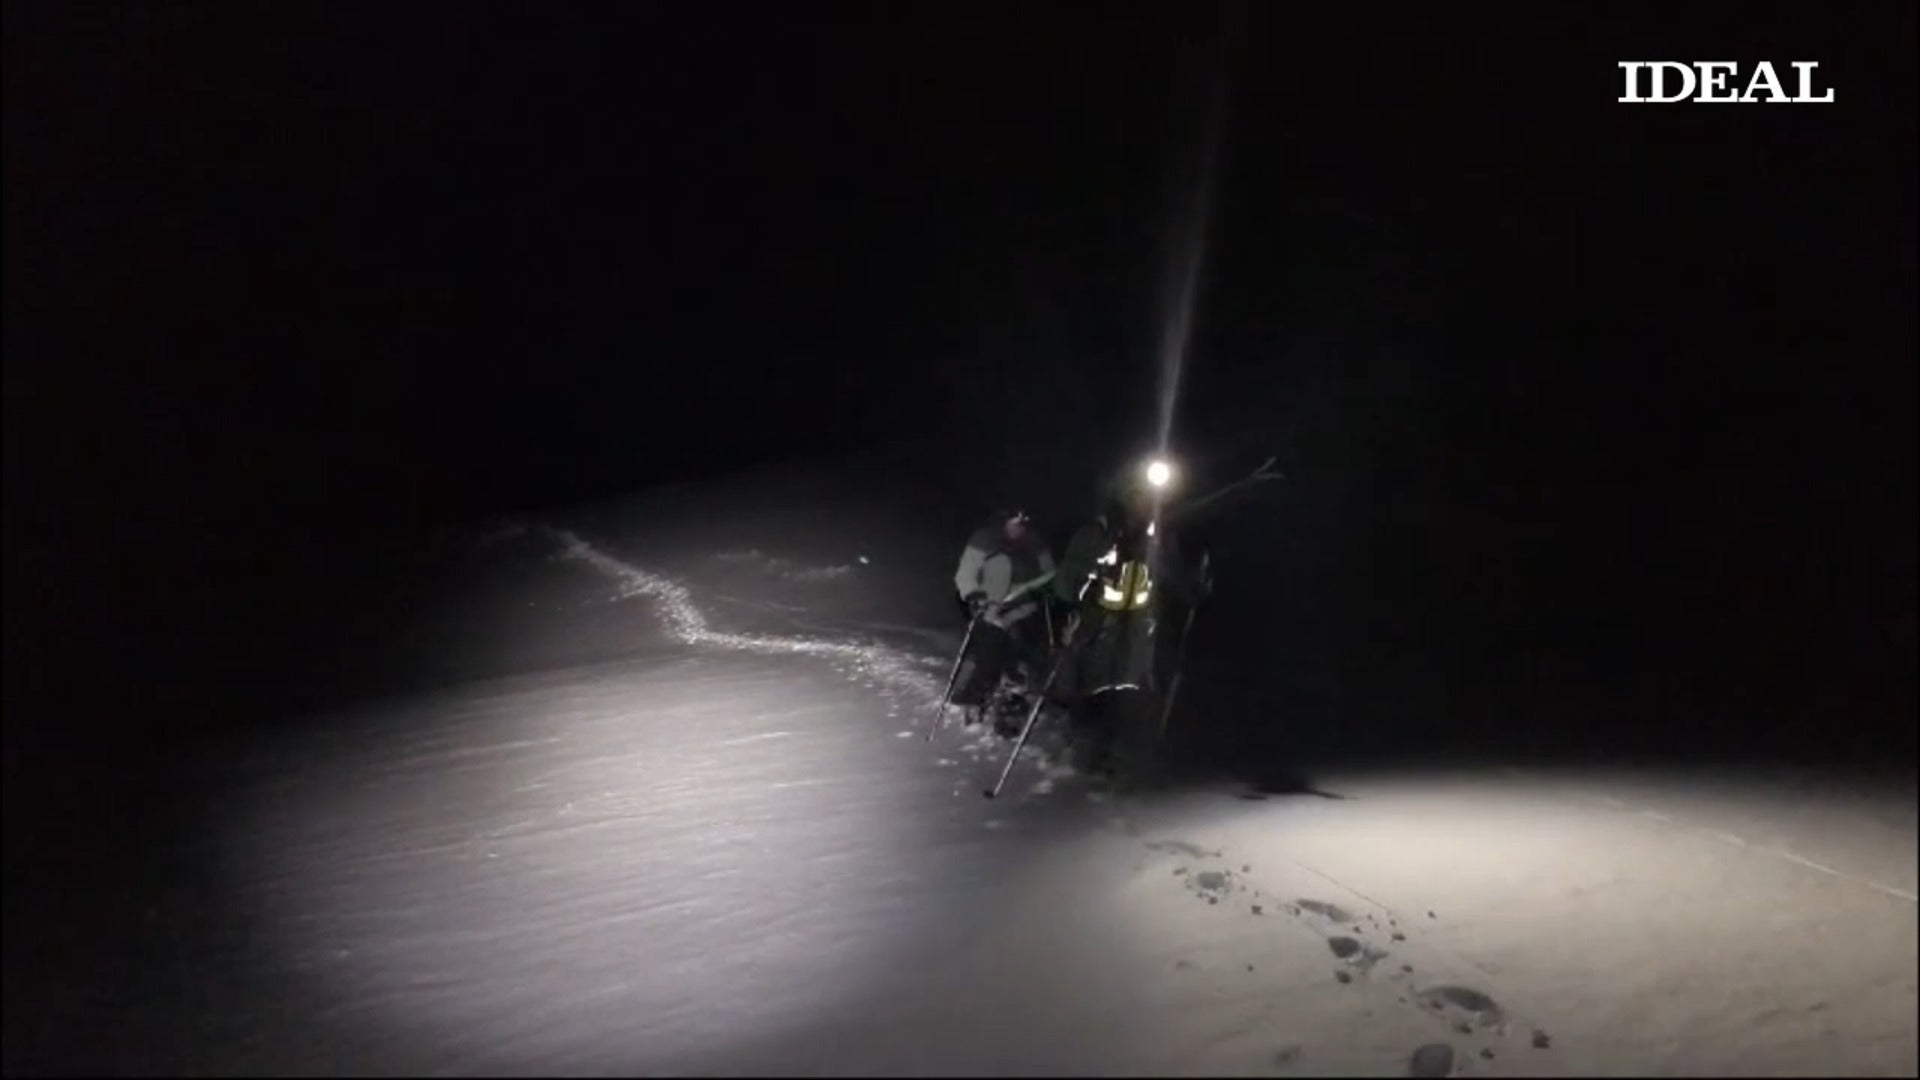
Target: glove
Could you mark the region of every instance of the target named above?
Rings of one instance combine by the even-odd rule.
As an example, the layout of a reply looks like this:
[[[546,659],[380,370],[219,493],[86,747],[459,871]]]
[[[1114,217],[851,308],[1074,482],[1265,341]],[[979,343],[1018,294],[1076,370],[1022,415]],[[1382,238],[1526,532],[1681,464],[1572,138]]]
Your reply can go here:
[[[970,615],[974,617],[979,617],[986,611],[989,605],[987,594],[983,591],[975,591],[967,596],[964,600]]]

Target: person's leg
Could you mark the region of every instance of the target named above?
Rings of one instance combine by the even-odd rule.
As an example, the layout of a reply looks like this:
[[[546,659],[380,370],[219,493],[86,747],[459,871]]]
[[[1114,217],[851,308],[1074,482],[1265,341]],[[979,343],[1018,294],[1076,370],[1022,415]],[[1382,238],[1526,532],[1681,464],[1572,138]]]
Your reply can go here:
[[[1111,754],[1113,732],[1111,703],[1113,688],[1122,673],[1116,663],[1120,624],[1106,613],[1094,613],[1079,628],[1074,641],[1074,663],[1078,679],[1075,687],[1078,706],[1075,755],[1079,767],[1087,772],[1104,768]]]
[[[1126,782],[1144,782],[1155,773],[1159,764],[1159,746],[1157,726],[1158,695],[1142,690],[1129,690],[1113,694],[1114,751],[1113,760],[1116,773]]]
[[[1112,767],[1116,742],[1117,700],[1122,694],[1110,689],[1080,699],[1075,705],[1072,755],[1075,768],[1084,773],[1104,773]]]
[[[1034,697],[1046,675],[1042,662],[1035,655],[1034,627],[1038,619],[1028,618],[1007,625],[1001,635],[998,656],[998,670],[987,690],[995,731],[1004,737],[1016,737],[1023,727]]]
[[[953,703],[964,707],[975,708],[985,705],[998,685],[1007,649],[1007,634],[1000,628],[983,620],[976,625],[966,661],[963,665],[961,680],[954,693]]]
[[[1009,628],[1010,646],[1007,668],[1011,675],[1016,666],[1025,672],[1020,681],[1028,695],[1038,691],[1048,672],[1048,652],[1044,629],[1037,615],[1018,621]]]

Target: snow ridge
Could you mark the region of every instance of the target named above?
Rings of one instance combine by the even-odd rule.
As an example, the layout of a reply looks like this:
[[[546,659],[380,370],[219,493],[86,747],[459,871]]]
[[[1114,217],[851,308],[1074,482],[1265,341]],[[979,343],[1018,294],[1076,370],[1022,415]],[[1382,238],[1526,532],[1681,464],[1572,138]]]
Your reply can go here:
[[[840,672],[893,698],[888,716],[927,717],[941,700],[949,660],[913,654],[883,644],[767,634],[738,633],[714,629],[686,586],[660,574],[637,567],[603,551],[569,530],[547,527],[543,530],[559,544],[562,557],[586,564],[619,583],[619,598],[645,597],[654,602],[668,632],[683,644],[715,647],[772,655],[808,655],[830,660]],[[1052,730],[1030,742],[1028,752],[1041,774],[1031,790],[1034,795],[1051,795],[1059,782],[1076,776],[1078,771],[1062,760],[1064,747],[1058,732]],[[1000,759],[1008,744],[987,725],[979,725],[951,746],[976,764]],[[919,732],[908,728],[895,733],[901,738],[911,738]],[[978,785],[971,780],[955,786],[958,792]],[[959,763],[946,757],[940,763],[948,768]]]
[[[803,566],[783,557],[768,554],[757,549],[722,553],[715,557],[721,562],[743,562],[755,564],[765,571],[790,581],[813,583],[837,580],[854,572],[855,566],[851,564],[840,564],[828,566]]]
[[[571,531],[548,527],[545,531],[561,545],[561,556],[587,565],[619,582],[621,599],[642,596],[655,602],[669,633],[683,643],[775,655],[807,655],[828,659],[850,676],[900,698],[911,708],[931,708],[938,702],[943,688],[926,670],[926,660],[881,644],[721,631],[712,627],[686,587],[664,576],[627,563],[593,546]]]

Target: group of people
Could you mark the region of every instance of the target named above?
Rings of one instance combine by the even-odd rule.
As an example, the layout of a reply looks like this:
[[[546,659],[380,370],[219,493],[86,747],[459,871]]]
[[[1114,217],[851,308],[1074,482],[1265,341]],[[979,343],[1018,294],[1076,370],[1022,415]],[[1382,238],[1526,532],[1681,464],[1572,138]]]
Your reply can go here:
[[[1059,563],[1024,511],[1000,509],[969,537],[953,579],[956,596],[972,629],[951,701],[967,711],[969,722],[993,721],[1002,734],[1015,735],[1037,695],[1068,709],[1077,765],[1090,771],[1137,777],[1151,772],[1157,758],[1163,701],[1180,613],[1191,609],[1212,587],[1207,574],[1187,562],[1162,516],[1159,493],[1147,483],[1128,483],[1108,496],[1099,512],[1074,532]]]

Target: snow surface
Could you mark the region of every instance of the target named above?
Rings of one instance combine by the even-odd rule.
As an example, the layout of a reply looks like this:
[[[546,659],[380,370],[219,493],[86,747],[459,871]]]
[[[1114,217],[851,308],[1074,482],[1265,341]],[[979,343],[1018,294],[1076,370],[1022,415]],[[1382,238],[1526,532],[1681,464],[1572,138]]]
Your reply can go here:
[[[906,614],[888,605],[952,555],[930,536],[924,556],[893,558],[872,516],[842,538],[818,523],[788,552],[785,528],[718,521],[697,494],[678,507],[608,507],[475,540],[476,564],[512,598],[492,620],[441,624],[446,649],[486,642],[498,673],[336,714],[297,737],[263,738],[219,767],[221,883],[247,917],[223,928],[222,951],[192,961],[231,976],[210,985],[188,1051],[145,1068],[295,1074],[946,1074],[1407,1075],[1415,1061],[1461,1075],[1653,1074],[1912,1075],[1916,1072],[1916,830],[1912,791],[1828,790],[1813,776],[1487,769],[1315,774],[1313,791],[1282,797],[1209,786],[1117,800],[1056,763],[1049,731],[996,802],[979,797],[1003,763],[1007,744],[952,717],[931,744],[924,737],[959,634],[935,604]]]

